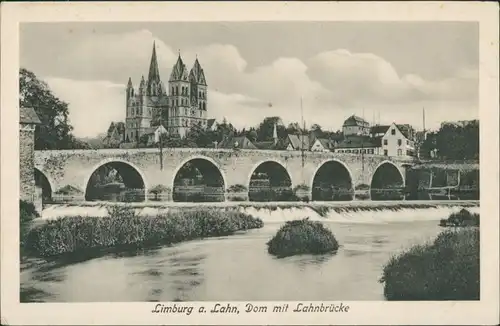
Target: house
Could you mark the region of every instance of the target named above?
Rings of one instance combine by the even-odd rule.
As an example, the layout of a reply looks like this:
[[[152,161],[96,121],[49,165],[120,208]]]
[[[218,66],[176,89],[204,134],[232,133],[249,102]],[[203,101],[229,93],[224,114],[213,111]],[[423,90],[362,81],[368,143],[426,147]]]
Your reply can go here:
[[[341,141],[335,146],[334,151],[336,153],[361,154],[368,154],[381,155],[382,151],[381,144],[382,137],[373,138],[366,136],[355,136],[353,135]]]
[[[352,115],[344,121],[342,128],[344,137],[345,136],[360,135],[369,135],[370,130],[370,126],[368,122],[362,118],[354,115]]]
[[[283,142],[283,148],[287,150],[303,150],[308,151],[310,148],[310,139],[308,135],[299,135],[289,134],[285,140]]]
[[[387,129],[382,139],[382,147],[383,155],[390,156],[415,156],[415,143],[414,139],[415,135],[414,129],[409,125],[399,125],[392,123]]]
[[[160,138],[162,134],[168,134],[168,132],[164,125],[160,125],[154,130],[153,135],[153,139],[154,143],[158,143],[160,142]]]
[[[245,136],[240,136],[238,137],[228,137],[224,139],[218,144],[217,148],[232,149],[257,149],[257,147]]]
[[[312,151],[329,152],[334,151],[335,146],[335,142],[333,140],[322,138],[316,138],[312,145],[310,149]]]
[[[217,131],[218,124],[216,123],[216,119],[208,119],[207,122],[206,129],[210,131]]]
[[[111,122],[106,135],[103,139],[103,144],[107,147],[113,148],[117,148],[119,147],[121,143],[125,141],[125,124],[122,122]]]

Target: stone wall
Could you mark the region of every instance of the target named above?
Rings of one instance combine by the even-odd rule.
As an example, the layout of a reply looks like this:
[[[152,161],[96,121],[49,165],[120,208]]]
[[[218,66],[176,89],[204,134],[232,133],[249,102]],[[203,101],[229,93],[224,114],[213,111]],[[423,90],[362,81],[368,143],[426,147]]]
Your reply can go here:
[[[25,201],[34,202],[35,198],[35,187],[34,164],[34,129],[27,125],[20,125],[20,133],[19,137],[20,150],[19,154],[20,164],[20,199]]]

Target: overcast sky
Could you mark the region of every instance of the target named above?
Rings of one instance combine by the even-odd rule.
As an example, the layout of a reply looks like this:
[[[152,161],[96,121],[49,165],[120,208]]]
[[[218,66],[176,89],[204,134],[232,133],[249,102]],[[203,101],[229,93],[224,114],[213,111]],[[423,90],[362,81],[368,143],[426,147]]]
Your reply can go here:
[[[156,41],[161,78],[167,86],[170,72],[179,52],[190,70],[197,55],[204,70],[208,85],[208,116],[221,120],[224,116],[238,128],[256,126],[264,117],[278,115],[287,123],[300,120],[300,97],[303,97],[304,116],[307,124],[317,123],[326,129],[339,130],[344,119],[353,113],[371,121],[408,123],[422,129],[422,107],[426,109],[426,128],[438,128],[441,121],[472,119],[478,118],[478,46],[479,32],[477,23],[432,22],[412,23],[308,22],[230,23],[33,23],[20,25],[20,64],[48,83],[56,96],[69,103],[70,119],[76,136],[94,136],[105,131],[111,121],[123,121],[125,117],[125,85],[130,75],[136,87],[142,75],[147,76],[153,41]]]

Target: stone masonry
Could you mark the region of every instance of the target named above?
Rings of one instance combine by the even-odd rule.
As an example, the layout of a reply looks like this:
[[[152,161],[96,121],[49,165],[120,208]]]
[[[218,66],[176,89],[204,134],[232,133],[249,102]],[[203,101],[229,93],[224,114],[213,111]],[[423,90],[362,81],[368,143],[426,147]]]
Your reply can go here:
[[[19,138],[20,150],[19,154],[20,164],[20,199],[23,200],[34,203],[36,202],[36,193],[34,169],[34,155],[35,128],[37,124],[40,124],[40,120],[32,108],[20,108]]]
[[[123,162],[134,168],[141,176],[147,191],[156,185],[161,184],[172,190],[175,175],[183,165],[193,159],[203,159],[212,163],[218,168],[222,175],[226,189],[232,185],[240,184],[248,187],[252,173],[261,164],[268,161],[273,161],[282,165],[288,173],[292,182],[292,188],[302,183],[312,188],[314,177],[319,168],[326,162],[335,161],[343,165],[349,173],[354,187],[363,184],[370,185],[373,174],[383,164],[390,164],[397,168],[404,182],[406,168],[413,164],[412,159],[396,158],[373,155],[366,155],[362,158],[358,155],[350,154],[315,152],[285,151],[184,148],[164,149],[161,163],[159,150],[154,148],[143,149],[65,150],[35,151],[35,168],[46,176],[53,192],[68,185],[80,189],[83,196],[91,175],[102,165],[112,162]]]

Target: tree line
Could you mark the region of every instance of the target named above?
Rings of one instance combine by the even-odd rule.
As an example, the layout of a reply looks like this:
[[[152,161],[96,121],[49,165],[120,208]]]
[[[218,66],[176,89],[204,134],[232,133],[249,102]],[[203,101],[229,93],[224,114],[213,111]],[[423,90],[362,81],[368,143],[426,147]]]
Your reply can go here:
[[[19,78],[20,97],[19,102],[20,106],[32,107],[38,115],[42,123],[38,126],[35,135],[35,149],[39,150],[52,149],[81,149],[98,148],[104,146],[98,142],[90,143],[77,138],[72,134],[73,128],[69,120],[68,104],[55,96],[45,82],[37,78],[35,74],[27,69],[21,68]],[[162,135],[161,142],[164,147],[213,147],[215,142],[220,143],[223,139],[242,136],[246,136],[252,142],[273,141],[274,126],[276,125],[278,139],[282,139],[291,134],[313,133],[317,138],[338,139],[342,137],[342,133],[323,130],[320,125],[314,124],[308,129],[296,122],[285,125],[279,116],[271,116],[264,119],[258,126],[239,130],[224,118],[222,122],[218,124],[216,130],[207,130],[196,124],[187,134],[185,138],[173,135]],[[474,120],[455,123],[443,123],[439,130],[428,133],[426,138],[420,145],[425,157],[430,157],[429,153],[434,152],[436,158],[450,160],[479,159],[479,120]],[[139,140],[145,147],[147,142],[145,137]]]

